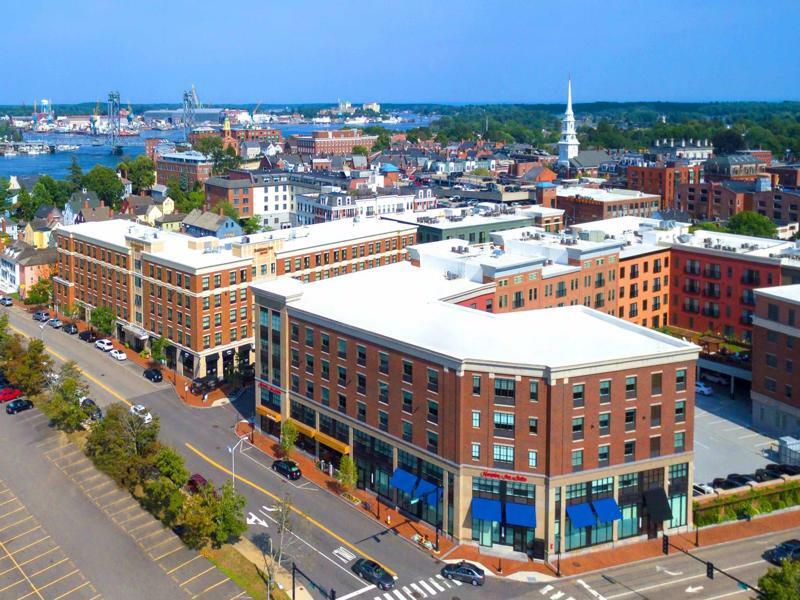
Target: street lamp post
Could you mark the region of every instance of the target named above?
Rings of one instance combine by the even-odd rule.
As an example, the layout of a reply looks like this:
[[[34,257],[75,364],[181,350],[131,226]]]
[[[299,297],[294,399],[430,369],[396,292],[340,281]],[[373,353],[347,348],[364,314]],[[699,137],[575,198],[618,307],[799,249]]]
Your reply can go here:
[[[227,446],[227,450],[231,455],[231,461],[232,466],[231,471],[231,479],[234,490],[235,490],[235,454],[237,449],[242,445],[246,438],[247,437],[242,437],[232,446]]]

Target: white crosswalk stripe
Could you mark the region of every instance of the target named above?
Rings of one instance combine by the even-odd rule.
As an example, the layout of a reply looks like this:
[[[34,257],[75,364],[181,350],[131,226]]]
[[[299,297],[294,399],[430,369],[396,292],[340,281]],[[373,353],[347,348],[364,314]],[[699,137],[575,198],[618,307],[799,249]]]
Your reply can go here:
[[[428,593],[428,594],[432,596],[436,594],[436,591],[429,585],[424,581],[426,580],[420,580],[419,583]]]
[[[403,592],[413,599],[414,596],[414,592],[413,592],[406,586],[405,586],[401,589],[403,589]]]
[[[555,588],[551,585],[547,585],[539,591],[543,595],[547,595],[550,591],[554,589]]]
[[[395,595],[399,600],[409,600],[398,590],[393,590],[393,592]]]
[[[415,583],[411,583],[410,585],[423,599],[427,597],[429,595],[424,591]]]
[[[433,578],[429,578],[428,581],[440,591],[445,591],[445,588],[440,585]]]
[[[566,594],[562,591],[559,591],[550,596],[551,600],[559,600]]]
[[[440,582],[448,588],[448,589],[452,587],[446,578],[444,578],[441,574],[437,574],[436,577]]]

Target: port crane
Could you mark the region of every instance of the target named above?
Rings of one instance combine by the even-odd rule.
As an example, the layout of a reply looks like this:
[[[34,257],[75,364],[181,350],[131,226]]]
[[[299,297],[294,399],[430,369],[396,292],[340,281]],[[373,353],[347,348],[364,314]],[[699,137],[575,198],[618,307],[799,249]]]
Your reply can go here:
[[[197,94],[196,89],[193,83],[191,89],[184,92],[183,97],[183,121],[185,140],[188,141],[191,132],[195,125],[195,113],[197,109],[202,107]]]
[[[122,155],[122,148],[119,142],[120,134],[120,93],[117,91],[111,91],[108,95],[108,101],[107,106],[109,130],[108,131],[108,140],[112,154],[118,155]]]

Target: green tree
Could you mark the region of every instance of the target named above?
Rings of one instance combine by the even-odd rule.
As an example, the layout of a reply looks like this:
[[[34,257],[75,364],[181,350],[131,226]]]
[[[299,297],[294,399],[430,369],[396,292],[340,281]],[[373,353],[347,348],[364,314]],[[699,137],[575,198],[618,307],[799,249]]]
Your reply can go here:
[[[295,425],[290,421],[284,421],[281,426],[280,445],[281,451],[284,456],[290,457],[298,438],[299,433]]]
[[[256,233],[260,231],[262,226],[259,218],[255,217],[251,217],[247,219],[244,219],[241,223],[243,230],[244,234],[252,234]]]
[[[146,481],[144,485],[144,505],[147,510],[160,519],[165,526],[170,527],[174,526],[181,515],[186,497],[181,488],[168,478],[163,476]]]
[[[75,361],[70,360],[62,365],[59,371],[59,381],[63,381],[67,379],[72,379],[81,383],[85,387],[85,391],[83,391],[82,395],[88,394],[88,385],[83,378],[83,373]]]
[[[152,160],[145,155],[140,155],[135,160],[120,164],[124,166],[127,173],[127,178],[131,181],[133,192],[138,194],[150,188],[155,182],[155,167]]]
[[[484,177],[485,176],[491,176],[491,172],[486,168],[481,167],[473,170],[471,172],[472,175]]]
[[[247,526],[244,514],[244,508],[246,504],[246,500],[244,496],[236,492],[231,481],[226,481],[221,488],[217,500],[214,520],[215,526],[213,538],[218,546],[233,540],[237,540],[246,531]]]
[[[27,396],[33,396],[44,390],[47,385],[47,375],[52,369],[52,360],[46,352],[44,343],[37,339],[32,339],[22,354],[10,364],[6,363],[5,372],[10,383],[21,390]]]
[[[51,298],[53,289],[52,281],[48,278],[41,278],[27,290],[24,301],[25,304],[30,305],[48,304]]]
[[[168,340],[162,336],[158,338],[151,338],[150,347],[151,345],[151,354],[152,358],[156,361],[161,362],[165,360],[166,354],[166,349],[168,344]]]
[[[159,449],[154,459],[153,464],[162,476],[167,478],[178,487],[182,487],[187,483],[189,476],[188,472],[185,467],[183,456],[174,449],[168,446],[164,446]]]
[[[83,177],[83,184],[87,189],[95,192],[98,196],[106,205],[118,210],[120,202],[125,192],[125,186],[114,170],[108,167],[96,165]]]
[[[109,335],[113,332],[114,324],[116,320],[116,316],[110,307],[100,306],[91,311],[90,321],[91,325],[98,329],[103,334]]]
[[[359,145],[357,145],[353,147],[352,152],[353,155],[358,155],[367,156],[369,151],[368,150],[365,146]]]
[[[86,395],[88,388],[82,381],[71,378],[62,378],[51,396],[49,401],[44,404],[44,411],[56,427],[68,432],[81,430],[85,421],[89,418],[88,408],[80,404],[80,399]]]
[[[18,193],[15,211],[17,217],[25,221],[30,221],[33,217],[38,207],[35,203],[29,192],[23,187]]]
[[[800,599],[800,561],[784,560],[779,567],[770,567],[765,575],[760,578],[758,582],[758,587],[762,593],[760,597],[766,600],[796,600]]]
[[[357,472],[355,462],[349,454],[346,454],[342,456],[336,478],[341,487],[347,490],[351,489],[357,481]]]
[[[37,181],[37,183],[33,186],[31,194],[32,203],[35,205],[36,209],[42,206],[55,204],[49,190],[42,181]]]
[[[0,176],[0,211],[4,212],[12,208],[11,200],[10,181],[6,178]]]
[[[23,344],[23,339],[21,335],[15,333],[14,335],[7,334],[0,349],[0,361],[2,361],[3,371],[8,375],[15,366],[22,358],[25,353],[25,348]]]
[[[83,187],[83,177],[84,177],[82,169],[79,164],[75,155],[73,155],[69,169],[69,173],[67,180],[75,192]]]
[[[216,526],[214,519],[215,515],[214,509],[216,502],[214,495],[214,489],[212,485],[202,487],[198,492],[187,497],[183,503],[178,520],[183,527],[183,533],[182,538],[188,547],[195,549],[200,549],[206,544],[215,532]]]
[[[744,147],[744,141],[741,134],[735,130],[726,128],[718,131],[714,134],[712,138],[715,154],[722,155],[732,154]]]
[[[238,222],[239,216],[238,210],[234,207],[228,202],[224,201],[214,205],[214,212],[220,213]]]
[[[775,225],[772,220],[765,216],[752,211],[743,211],[736,214],[729,219],[727,223],[727,230],[732,233],[762,237],[775,237],[777,230]]]
[[[73,190],[71,184],[67,181],[57,180],[48,175],[42,175],[36,183],[41,184],[47,193],[47,200],[41,204],[53,205],[63,209]]]
[[[221,137],[214,135],[204,135],[196,138],[193,144],[193,149],[203,154],[210,155],[216,152],[221,152],[223,148],[223,145]]]

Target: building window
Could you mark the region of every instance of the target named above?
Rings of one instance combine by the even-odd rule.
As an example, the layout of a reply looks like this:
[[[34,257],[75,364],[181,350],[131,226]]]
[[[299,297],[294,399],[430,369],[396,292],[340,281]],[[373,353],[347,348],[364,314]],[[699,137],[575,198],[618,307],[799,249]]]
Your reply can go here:
[[[439,405],[437,401],[428,399],[428,404],[427,421],[434,424],[438,424],[439,414]]]
[[[378,411],[379,417],[379,428],[381,431],[388,432],[389,424],[389,416],[387,412],[383,411]]]
[[[499,444],[493,444],[493,458],[496,463],[502,463],[513,464],[514,458],[514,447],[509,445]]]
[[[581,471],[583,468],[583,449],[579,450],[573,450],[571,454],[571,461],[572,471],[575,472]]]
[[[676,391],[685,391],[687,383],[687,369],[677,369],[676,372]]]
[[[495,378],[494,389],[495,399],[495,403],[509,405],[515,405],[515,379]]]
[[[530,380],[530,401],[534,402],[538,402],[538,381],[534,380]]]
[[[413,383],[413,363],[404,359],[402,362],[403,369],[402,380],[407,383]]]
[[[378,382],[379,390],[379,394],[378,398],[379,402],[384,404],[388,404],[389,398],[389,388],[388,383],[380,381]]]
[[[607,443],[606,445],[600,445],[598,448],[598,467],[608,466],[610,461],[610,447]]]
[[[494,432],[495,436],[514,438],[514,423],[515,419],[513,413],[496,412],[493,414]]]
[[[305,344],[308,346],[313,346],[313,329],[309,327],[305,327]]]
[[[635,459],[635,441],[626,441],[624,444],[624,462],[633,462]]]
[[[651,373],[651,395],[662,395],[662,373]]]
[[[599,382],[599,395],[601,404],[610,403],[611,399],[611,380],[604,380]]]
[[[599,436],[610,435],[610,413],[601,413],[599,416],[598,426],[599,428]]]
[[[686,416],[686,405],[685,401],[677,401],[675,404],[675,422],[678,423],[685,422]]]
[[[529,417],[528,421],[529,433],[532,434],[538,434],[538,418],[534,417]]]
[[[584,391],[585,387],[584,384],[575,384],[572,388],[572,400],[573,408],[583,407],[585,403]]]
[[[626,378],[626,399],[632,399],[636,398],[637,394],[637,380],[636,376],[630,376]]]
[[[367,410],[366,403],[359,401],[357,404],[357,416],[358,420],[362,422],[366,422],[366,414]]]
[[[537,468],[538,458],[537,451],[533,450],[528,450],[528,467],[532,469]]]
[[[337,367],[337,382],[339,386],[346,387],[347,383],[347,368],[339,366],[341,367]]]
[[[338,410],[343,413],[346,412],[347,406],[347,398],[345,394],[338,393]]]
[[[651,405],[651,414],[650,423],[651,427],[659,427],[661,424],[661,404],[657,405]]]
[[[357,364],[360,366],[366,366],[366,362],[367,358],[366,353],[366,348],[361,345],[357,345]]]
[[[660,447],[660,440],[661,440],[660,436],[655,436],[650,438],[650,457],[653,458],[660,456],[661,452]]]
[[[411,391],[403,390],[402,393],[402,401],[403,399],[402,407],[402,411],[408,413],[412,413],[413,405],[413,395]]]
[[[676,432],[674,435],[674,450],[677,454],[677,452],[683,452],[685,449],[685,432]]]
[[[478,375],[473,375],[472,380],[472,395],[480,395],[481,389],[481,377]]]
[[[330,339],[329,334],[325,333],[320,333],[321,347],[322,352],[329,353],[330,347]]]
[[[412,442],[413,434],[413,427],[411,422],[403,420],[402,423],[402,437],[404,441],[408,442]]]
[[[314,355],[306,353],[305,356],[305,369],[306,373],[314,374]]]
[[[629,409],[625,411],[625,431],[628,432],[636,430],[636,409]]]
[[[357,373],[357,393],[364,395],[366,394],[366,375],[359,373]]]
[[[473,410],[471,414],[472,416],[472,427],[476,429],[480,428],[481,420],[481,415],[480,411],[474,410]]]
[[[291,332],[291,340],[296,342],[299,341],[299,327],[296,323],[292,323],[290,328]]]
[[[572,418],[572,440],[577,441],[582,440],[584,436],[584,418],[582,417]]]
[[[379,372],[382,374],[388,374],[389,370],[389,357],[387,353],[383,352],[379,352]]]
[[[471,446],[471,454],[472,460],[476,460],[476,461],[480,459],[480,443],[472,443]]]
[[[427,390],[436,393],[439,389],[439,373],[435,369],[427,368]]]
[[[431,431],[427,431],[427,450],[430,452],[435,454],[438,453],[438,434]]]
[[[337,355],[339,358],[346,359],[347,357],[347,340],[339,338],[337,338]]]

